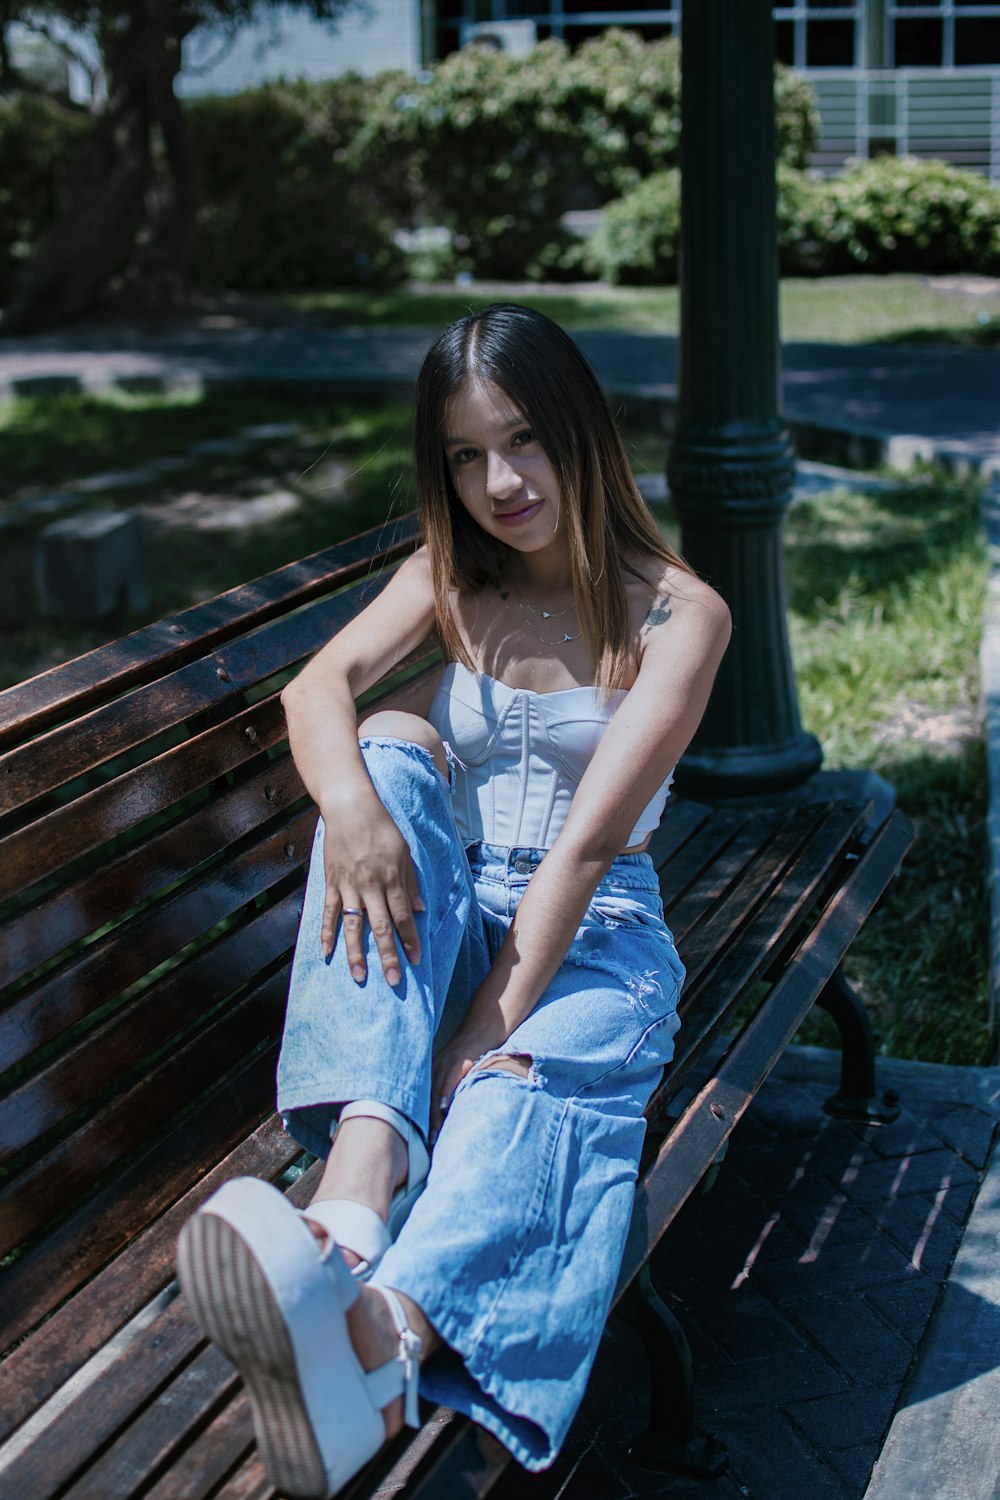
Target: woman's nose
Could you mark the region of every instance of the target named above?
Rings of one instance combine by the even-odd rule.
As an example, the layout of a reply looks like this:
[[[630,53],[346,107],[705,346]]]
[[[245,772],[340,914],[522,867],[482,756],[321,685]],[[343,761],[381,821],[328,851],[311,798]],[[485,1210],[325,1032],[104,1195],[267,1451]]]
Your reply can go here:
[[[487,490],[490,496],[499,498],[516,492],[521,483],[521,477],[500,453],[490,452],[487,457]]]

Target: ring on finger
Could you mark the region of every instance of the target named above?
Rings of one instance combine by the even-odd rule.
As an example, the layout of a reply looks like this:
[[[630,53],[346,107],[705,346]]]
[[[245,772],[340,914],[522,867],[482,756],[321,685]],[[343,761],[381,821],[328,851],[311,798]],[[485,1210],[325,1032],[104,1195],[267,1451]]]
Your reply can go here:
[[[365,914],[363,909],[350,907],[343,907],[341,913],[342,916],[351,916],[364,917]]]

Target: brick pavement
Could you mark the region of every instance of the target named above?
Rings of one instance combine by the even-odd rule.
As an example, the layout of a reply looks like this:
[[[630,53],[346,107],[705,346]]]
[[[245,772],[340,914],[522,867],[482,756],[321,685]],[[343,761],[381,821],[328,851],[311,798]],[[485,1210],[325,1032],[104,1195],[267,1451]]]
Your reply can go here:
[[[642,1355],[634,1336],[619,1326],[606,1341],[580,1418],[557,1466],[545,1476],[508,1473],[498,1492],[500,1500],[606,1500],[652,1496],[734,1500],[860,1500],[931,1318],[990,1154],[1000,1112],[1000,1071],[884,1062],[879,1083],[898,1087],[903,1105],[898,1122],[883,1128],[843,1124],[822,1113],[836,1076],[836,1056],[811,1049],[787,1055],[737,1130],[714,1189],[691,1200],[653,1257],[654,1282],[685,1325],[695,1358],[697,1420],[729,1447],[730,1468],[714,1481],[653,1474],[628,1465],[622,1446],[636,1431],[645,1391]],[[941,1496],[929,1474],[926,1490],[912,1490],[913,1500]]]

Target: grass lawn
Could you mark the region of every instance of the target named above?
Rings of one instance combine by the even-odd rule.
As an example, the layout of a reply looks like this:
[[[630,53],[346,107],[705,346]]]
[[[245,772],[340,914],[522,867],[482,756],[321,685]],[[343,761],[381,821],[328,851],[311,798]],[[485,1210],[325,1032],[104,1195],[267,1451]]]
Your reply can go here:
[[[977,487],[928,472],[897,493],[829,493],[793,507],[787,529],[791,627],[804,723],[821,738],[828,766],[874,767],[892,782],[921,835],[899,878],[851,951],[850,971],[865,993],[883,1052],[940,1061],[977,1063],[987,1056],[986,784],[977,670],[986,563],[979,527]],[[91,496],[87,503],[138,505],[145,519],[150,601],[145,613],[87,625],[36,619],[32,578],[34,536],[47,517],[5,529],[0,554],[0,686],[19,680],[135,627],[266,572],[413,506],[414,488],[408,453],[411,415],[406,404],[343,401],[254,389],[212,389],[202,395],[31,398],[0,406],[0,473],[13,478],[13,499],[105,469],[182,452],[195,442],[226,437],[251,424],[294,422],[297,429],[236,453],[193,453],[189,467],[142,486]],[[666,440],[652,425],[626,432],[636,469],[660,467]],[[810,1039],[830,1040],[823,1018],[810,1023]]]
[[[24,399],[0,405],[0,473],[15,478],[9,501],[88,475],[178,453],[198,441],[224,439],[252,423],[297,423],[296,432],[254,444],[242,453],[191,453],[188,467],[147,482],[92,494],[72,509],[125,506],[139,510],[143,521],[149,604],[147,610],[104,621],[78,623],[37,618],[34,589],[34,550],[37,533],[52,517],[45,514],[2,529],[0,540],[0,687],[7,686],[131,630],[361,531],[382,517],[412,509],[415,499],[408,458],[412,417],[409,404],[324,400],[285,389],[271,391],[211,388],[202,396],[95,397],[76,395]]]
[[[987,564],[979,523],[978,487],[928,472],[896,494],[828,493],[793,507],[787,529],[792,641],[804,724],[821,738],[827,766],[873,767],[896,787],[900,804],[916,822],[919,836],[895,882],[851,950],[847,967],[868,1002],[881,1051],[890,1055],[966,1064],[988,1061],[988,938],[985,753],[979,703],[978,659]],[[830,1038],[826,1020],[812,1022],[811,1040]]]
[[[907,275],[785,279],[781,284],[782,331],[784,339],[842,343],[900,341],[1000,345],[1000,286],[987,293],[963,289],[952,279]],[[677,333],[679,322],[678,288],[628,288],[594,284],[533,286],[473,283],[466,287],[441,284],[389,292],[350,290],[289,295],[276,299],[283,305],[337,324],[441,327],[470,310],[497,300],[515,300],[539,308],[570,329],[626,329],[639,332]]]

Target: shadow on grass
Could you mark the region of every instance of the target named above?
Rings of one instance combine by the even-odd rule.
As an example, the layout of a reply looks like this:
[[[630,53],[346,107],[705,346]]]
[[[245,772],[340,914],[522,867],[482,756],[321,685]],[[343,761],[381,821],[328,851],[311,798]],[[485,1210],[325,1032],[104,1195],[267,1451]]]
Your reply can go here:
[[[822,617],[844,589],[861,579],[866,594],[884,599],[895,591],[905,599],[923,579],[940,574],[950,559],[966,551],[980,532],[980,490],[976,481],[961,481],[929,469],[897,490],[860,495],[838,490],[799,502],[789,514],[786,536],[790,608],[809,622]]]
[[[876,343],[921,346],[929,345],[974,348],[1000,348],[1000,318],[991,318],[988,323],[967,328],[916,327],[874,335],[870,341]]]
[[[414,508],[415,492],[409,456],[411,415],[404,403],[305,402],[286,393],[284,406],[254,391],[243,404],[243,393],[228,392],[221,406],[210,400],[212,437],[226,435],[218,420],[223,414],[245,426],[254,421],[302,420],[303,429],[233,455],[195,455],[190,469],[123,490],[82,497],[74,512],[93,506],[141,508],[149,599],[148,608],[91,621],[38,618],[34,584],[34,554],[37,536],[48,516],[4,530],[0,553],[0,624],[3,628],[0,686],[9,685],[195,602],[252,579]],[[103,461],[124,432],[151,457],[151,432],[159,454],[170,451],[161,417],[187,417],[184,411],[107,410],[87,397],[84,411],[76,399],[70,408],[93,438]],[[270,492],[281,492],[273,513],[255,507]],[[50,430],[56,416],[49,401],[38,431]],[[191,427],[185,420],[181,430],[192,441]]]
[[[846,971],[862,993],[871,1018],[879,1051],[886,1055],[976,1066],[991,1061],[987,1011],[989,928],[985,818],[987,795],[985,747],[981,739],[953,752],[914,748],[891,750],[874,767],[896,788],[899,806],[913,818],[918,835],[898,875],[850,949]],[[826,1017],[811,1016],[800,1039],[822,1045],[837,1045],[835,1029]]]

